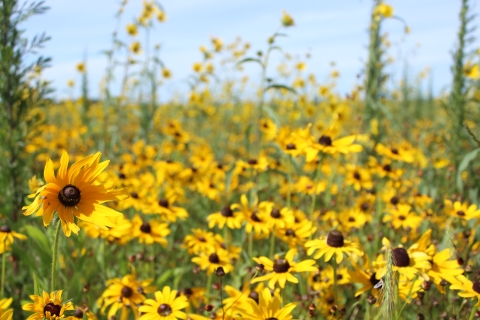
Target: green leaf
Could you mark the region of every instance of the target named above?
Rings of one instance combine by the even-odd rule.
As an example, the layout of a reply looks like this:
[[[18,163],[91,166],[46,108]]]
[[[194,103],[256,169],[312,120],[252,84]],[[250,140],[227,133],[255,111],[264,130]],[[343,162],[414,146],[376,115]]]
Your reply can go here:
[[[456,180],[458,189],[461,190],[463,189],[462,172],[467,169],[471,161],[475,159],[477,155],[480,150],[480,148],[478,148],[466,154],[460,163],[458,167],[457,174],[457,178]]]
[[[168,269],[167,271],[163,272],[163,274],[157,280],[155,284],[159,287],[162,287],[165,282],[170,278],[173,276],[174,270],[175,269]]]
[[[238,66],[244,63],[249,62],[255,62],[259,63],[263,68],[263,63],[257,58],[246,58],[242,60],[237,63],[237,67]]]
[[[270,89],[284,89],[289,91],[295,94],[297,94],[295,90],[292,88],[288,86],[279,84],[272,84],[265,88],[265,92]]]
[[[34,241],[38,246],[41,249],[46,253],[51,256],[52,255],[52,251],[50,242],[46,236],[42,231],[37,228],[32,226],[26,225],[25,228],[28,235],[30,239]]]

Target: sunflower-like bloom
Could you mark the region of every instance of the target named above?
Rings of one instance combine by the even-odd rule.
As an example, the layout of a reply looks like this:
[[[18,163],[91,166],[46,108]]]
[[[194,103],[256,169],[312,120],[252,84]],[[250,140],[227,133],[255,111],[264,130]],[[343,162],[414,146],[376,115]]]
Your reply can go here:
[[[297,249],[290,249],[286,254],[284,258],[280,258],[277,254],[274,261],[273,261],[266,257],[254,258],[254,261],[264,265],[266,271],[274,271],[260,277],[255,278],[250,282],[253,283],[269,280],[268,285],[269,288],[274,289],[277,282],[278,282],[281,288],[284,288],[287,281],[294,283],[298,283],[298,279],[290,273],[318,271],[318,268],[314,265],[316,264],[315,260],[310,259],[299,262],[294,262],[293,260],[297,252]]]
[[[11,304],[13,300],[12,298],[7,299],[5,298],[0,300],[0,320],[12,320],[13,316],[13,309],[8,309],[8,308]]]
[[[89,308],[85,305],[83,306],[76,306],[74,315],[72,316],[67,317],[66,320],[72,320],[85,319],[85,316],[87,320],[97,320],[97,318],[95,314],[93,312],[89,311]]]
[[[288,320],[292,320],[292,312],[296,305],[292,303],[286,304],[282,309],[281,304],[281,299],[277,296],[273,296],[268,288],[265,288],[259,295],[259,299],[258,303],[251,299],[248,300],[249,306],[249,310],[239,310],[242,314],[242,319],[248,319],[252,320],[265,319]]]
[[[13,231],[6,225],[4,225],[0,227],[0,254],[4,252],[9,250],[9,246],[13,243],[15,238],[21,240],[25,240],[28,238],[24,235]]]
[[[102,205],[105,202],[125,199],[128,195],[122,190],[116,189],[111,185],[98,183],[96,180],[98,176],[108,165],[110,161],[99,162],[101,152],[90,155],[76,162],[68,169],[69,156],[64,149],[60,161],[60,167],[55,178],[52,160],[47,159],[44,174],[46,185],[38,189],[36,193],[28,196],[35,199],[30,205],[24,207],[25,215],[35,214],[43,217],[44,226],[48,226],[53,218],[54,212],[57,212],[61,222],[64,234],[68,237],[73,233],[77,234],[79,230],[74,218],[90,222],[103,229],[115,226],[111,218],[119,217],[121,213]]]
[[[399,204],[393,208],[383,217],[382,222],[390,222],[394,229],[398,229],[402,228],[407,231],[408,229],[413,230],[417,229],[421,223],[423,219],[411,211],[411,206],[408,204]]]
[[[133,238],[138,238],[139,243],[153,244],[155,242],[159,243],[165,248],[168,243],[165,237],[170,234],[170,230],[167,224],[156,220],[144,221],[139,215],[135,215],[135,216],[132,220],[132,226],[131,233]]]
[[[215,235],[211,232],[205,230],[199,229],[192,229],[193,235],[191,234],[185,236],[183,246],[187,248],[189,254],[199,254],[202,252],[206,252],[212,248],[217,247],[217,241]]]
[[[34,302],[23,305],[22,309],[26,311],[35,312],[31,315],[26,320],[61,319],[65,318],[65,311],[70,310],[75,310],[71,302],[62,303],[62,290],[58,290],[50,293],[50,294],[44,291],[43,292],[42,296],[36,295],[30,295],[30,297]]]
[[[217,226],[222,230],[225,225],[231,229],[240,229],[243,221],[243,216],[238,212],[234,212],[231,205],[227,205],[219,212],[210,214],[207,218],[207,220],[209,223],[209,228],[214,228],[212,227]]]
[[[473,282],[465,277],[464,274],[456,277],[457,281],[450,286],[450,289],[454,290],[458,290],[462,291],[458,293],[459,296],[465,298],[470,298],[474,299],[477,298],[477,303],[476,301],[475,307],[480,307],[480,279],[478,279]]]
[[[141,281],[136,279],[136,274],[134,271],[133,273],[125,276],[121,279],[117,278],[111,279],[107,281],[108,288],[103,293],[97,302],[99,306],[103,306],[101,310],[103,314],[110,305],[110,309],[108,313],[108,318],[113,317],[119,309],[122,309],[122,319],[128,319],[129,310],[132,310],[136,319],[138,319],[138,305],[142,303],[146,298],[144,294],[156,291],[156,287],[150,285],[153,279],[149,279]]]
[[[177,296],[177,290],[172,290],[167,286],[161,291],[155,292],[155,300],[151,299],[144,300],[144,305],[139,308],[139,310],[142,314],[139,320],[167,320],[186,319],[187,315],[182,310],[189,306],[188,299],[184,296]]]
[[[245,221],[246,221],[245,230],[247,233],[251,233],[253,231],[256,235],[260,235],[269,236],[270,231],[264,219],[259,216],[258,202],[258,198],[255,198],[252,205],[250,206],[246,195],[244,193],[240,199],[240,203],[232,204],[231,208],[234,210],[238,210],[242,214]]]
[[[195,263],[199,266],[201,270],[207,270],[208,275],[212,274],[217,268],[222,267],[226,274],[234,269],[233,265],[230,262],[230,258],[229,252],[223,249],[219,248],[212,248],[209,253],[202,253],[198,256],[191,259],[191,261]]]
[[[452,200],[445,200],[445,212],[450,216],[469,221],[469,220],[474,219],[480,217],[480,211],[475,204],[468,205],[467,202],[462,203],[458,201],[452,203]]]
[[[336,262],[341,263],[343,259],[345,253],[348,257],[353,253],[362,256],[363,254],[358,244],[348,240],[345,240],[342,233],[337,230],[332,230],[326,238],[323,237],[318,240],[314,240],[308,241],[305,245],[306,248],[308,248],[307,254],[311,255],[317,250],[318,250],[314,255],[314,259],[320,259],[323,255],[326,263],[336,254]]]

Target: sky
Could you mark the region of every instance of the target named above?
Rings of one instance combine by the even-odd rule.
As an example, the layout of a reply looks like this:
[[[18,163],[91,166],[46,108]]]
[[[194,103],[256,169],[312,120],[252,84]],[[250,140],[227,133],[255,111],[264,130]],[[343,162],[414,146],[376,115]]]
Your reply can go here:
[[[295,26],[283,31],[289,35],[278,40],[283,50],[300,59],[308,52],[312,56],[307,62],[308,72],[314,73],[319,81],[326,79],[331,71],[330,63],[334,61],[340,74],[337,90],[341,93],[347,93],[357,81],[356,77],[364,67],[367,54],[369,15],[373,4],[372,0],[260,0],[165,0],[161,2],[169,18],[162,24],[156,23],[151,35],[151,43],[161,43],[161,58],[174,76],[162,87],[160,95],[165,98],[176,92],[185,92],[188,88],[185,81],[192,72],[192,64],[203,59],[198,46],[209,44],[211,36],[220,37],[226,43],[233,42],[238,35],[251,44],[251,53],[265,49],[267,39],[279,25],[282,10],[286,10],[295,20]],[[55,90],[54,97],[60,99],[79,94],[80,77],[74,66],[86,56],[91,97],[98,96],[100,81],[105,74],[107,60],[102,51],[111,48],[112,33],[117,25],[115,14],[119,7],[120,0],[45,0],[50,9],[43,15],[31,17],[23,26],[28,36],[44,32],[52,38],[40,52],[45,56],[53,57],[52,66],[44,71],[43,78],[51,81]],[[389,34],[389,39],[392,44],[389,53],[396,61],[391,70],[393,82],[401,80],[407,60],[409,73],[413,77],[428,66],[431,72],[431,85],[437,94],[447,89],[451,80],[451,53],[455,47],[460,1],[448,0],[390,0],[396,15],[402,18],[411,30],[410,34],[404,35],[404,25],[400,20],[388,19],[382,29]],[[142,0],[129,0],[120,24],[119,34],[126,39],[125,25],[132,22],[141,12]],[[259,80],[259,70],[249,66],[245,71],[253,81]],[[77,83],[76,88],[69,89],[66,82],[71,78]],[[281,60],[281,52],[272,58],[274,63]],[[121,85],[119,80],[112,86],[118,90]],[[480,1],[474,0],[474,8],[478,9]],[[480,46],[478,40],[470,49],[475,49]]]

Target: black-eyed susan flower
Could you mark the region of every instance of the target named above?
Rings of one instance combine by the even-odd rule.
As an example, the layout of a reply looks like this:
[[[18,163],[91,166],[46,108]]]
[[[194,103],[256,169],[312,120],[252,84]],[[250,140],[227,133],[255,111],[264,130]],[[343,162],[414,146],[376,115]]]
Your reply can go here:
[[[363,253],[358,244],[349,240],[345,240],[342,233],[338,230],[334,230],[329,233],[327,237],[322,237],[317,240],[311,240],[306,243],[304,247],[308,248],[307,252],[308,256],[314,254],[314,259],[318,259],[324,256],[325,262],[328,262],[335,254],[337,263],[341,263],[345,255],[349,256],[352,254],[356,254],[362,257]]]
[[[223,229],[225,225],[231,229],[240,229],[243,221],[243,216],[239,212],[233,211],[231,205],[227,205],[219,212],[213,213],[208,216],[207,220],[209,224],[209,228],[214,228],[212,227],[218,226],[219,229]]]
[[[201,270],[206,270],[208,275],[214,273],[217,268],[222,267],[225,273],[231,272],[234,268],[230,262],[230,258],[229,254],[226,250],[219,248],[213,248],[207,253],[200,253],[199,256],[192,258],[191,261],[195,263],[199,266]]]
[[[97,320],[97,318],[95,314],[93,312],[89,311],[89,308],[85,305],[81,306],[75,306],[74,316],[69,316],[65,319],[68,320],[73,320],[84,319],[86,318],[88,320]]]
[[[303,246],[308,239],[315,233],[317,229],[310,220],[305,219],[298,222],[288,225],[283,228],[279,228],[275,230],[276,237],[280,239],[286,243],[290,248],[297,248],[297,246]]]
[[[187,249],[189,253],[198,254],[202,252],[206,252],[213,248],[217,247],[217,241],[213,233],[205,230],[193,228],[192,231],[193,234],[189,234],[185,236],[184,241],[184,245]]]
[[[177,296],[177,290],[172,290],[166,285],[162,290],[155,292],[155,300],[151,299],[145,300],[143,305],[138,309],[142,314],[139,320],[166,320],[187,319],[187,315],[182,310],[189,306],[188,299],[184,296]]]
[[[14,241],[14,239],[25,240],[28,238],[24,235],[16,232],[10,229],[7,225],[4,225],[0,227],[0,245],[4,245],[5,247],[9,247]]]
[[[162,198],[157,200],[155,199],[149,200],[150,205],[145,207],[145,213],[152,213],[159,214],[163,219],[168,221],[175,222],[179,219],[184,220],[188,217],[188,213],[186,209],[174,205],[174,202],[166,198]]]
[[[271,233],[266,223],[265,219],[259,216],[258,207],[258,200],[256,197],[250,207],[246,194],[243,194],[240,199],[240,203],[232,204],[231,208],[234,210],[238,210],[243,216],[246,223],[245,228],[246,233],[250,233],[253,231],[256,235],[263,236],[261,235],[267,236]]]
[[[33,312],[35,313],[31,315],[26,320],[59,319],[65,318],[65,311],[74,310],[74,308],[71,302],[62,303],[62,290],[58,290],[50,293],[49,295],[45,290],[41,296],[37,295],[30,295],[30,297],[33,301],[33,303],[28,303],[22,306],[22,310]]]
[[[309,259],[299,262],[295,262],[294,258],[297,253],[297,249],[290,249],[286,254],[284,258],[280,258],[277,254],[273,262],[268,258],[263,256],[258,258],[254,258],[254,261],[264,265],[265,270],[269,272],[268,274],[252,279],[251,284],[268,280],[268,288],[274,289],[277,282],[281,288],[285,287],[286,282],[298,283],[298,279],[291,273],[307,272],[316,271],[317,269],[315,260]]]
[[[373,188],[373,182],[370,174],[368,170],[360,167],[347,164],[346,169],[347,167],[347,173],[345,179],[346,185],[351,185],[356,191],[360,191],[362,189],[369,190]]]
[[[107,166],[110,161],[99,162],[101,152],[90,155],[76,162],[68,169],[69,155],[64,150],[60,160],[60,167],[55,178],[53,167],[53,162],[47,158],[44,174],[46,185],[38,189],[36,193],[29,196],[35,198],[32,204],[24,207],[25,215],[35,214],[43,217],[44,226],[48,226],[53,218],[54,212],[57,212],[61,222],[64,234],[68,237],[72,232],[77,234],[79,230],[74,218],[92,223],[103,229],[116,226],[112,219],[122,214],[101,204],[106,202],[125,199],[127,196],[123,190],[116,189],[110,184],[99,184],[96,180],[98,176]]]
[[[445,207],[445,211],[449,216],[457,218],[464,220],[469,220],[474,219],[480,217],[480,211],[475,204],[468,205],[468,203],[464,202],[463,203],[458,201],[453,202],[448,199],[444,201]]]
[[[456,281],[449,288],[453,290],[457,290],[461,291],[457,294],[461,297],[466,298],[470,298],[474,300],[477,299],[476,302],[475,307],[480,307],[480,279],[473,281],[467,278],[463,275],[456,276]]]
[[[0,299],[0,320],[12,320],[13,316],[13,309],[8,309],[10,306],[13,300],[12,298],[3,298],[5,299]]]
[[[413,149],[409,143],[405,142],[404,143],[394,144],[389,148],[384,145],[385,144],[379,143],[376,145],[375,150],[378,154],[389,158],[393,160],[402,161],[402,162],[411,163],[414,161],[415,150]]]
[[[411,210],[411,206],[407,204],[398,204],[397,206],[389,210],[387,214],[383,217],[382,222],[390,222],[394,229],[414,230],[418,228],[423,220],[421,217]]]
[[[117,278],[111,279],[107,281],[107,288],[100,297],[97,302],[100,307],[103,314],[107,308],[110,308],[108,314],[108,318],[110,318],[116,314],[118,310],[122,309],[122,319],[127,319],[131,309],[136,318],[138,318],[138,306],[146,299],[145,294],[156,291],[156,287],[150,285],[154,279],[141,280],[137,280],[135,271],[133,273],[125,276],[121,279]]]
[[[242,315],[242,319],[258,320],[260,319],[265,320],[269,320],[273,319],[278,320],[290,320],[293,318],[292,313],[293,309],[295,309],[296,305],[292,303],[288,303],[282,307],[282,303],[280,297],[276,296],[273,296],[268,288],[265,288],[259,295],[259,299],[258,303],[253,300],[247,300],[249,305],[249,309],[245,310],[239,310]]]
[[[153,219],[149,221],[143,220],[139,215],[135,215],[132,220],[131,229],[131,237],[138,239],[139,243],[144,243],[149,245],[155,243],[160,243],[164,248],[168,243],[166,236],[170,234],[170,229],[168,228],[168,224],[160,222],[160,221]]]
[[[447,248],[435,254],[431,262],[433,267],[429,270],[428,270],[427,274],[435,284],[437,288],[441,292],[445,291],[445,286],[441,286],[442,281],[444,280],[452,284],[456,282],[456,277],[463,274],[464,270],[463,269],[456,259],[451,259],[455,257],[454,256],[450,248]]]

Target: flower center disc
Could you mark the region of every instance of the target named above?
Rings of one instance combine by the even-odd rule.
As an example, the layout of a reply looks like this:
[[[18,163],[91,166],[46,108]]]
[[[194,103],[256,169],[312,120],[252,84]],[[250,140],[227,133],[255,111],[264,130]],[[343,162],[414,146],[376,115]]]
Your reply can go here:
[[[140,231],[144,233],[151,233],[151,227],[149,223],[147,222],[143,222],[143,223],[140,227]]]
[[[290,267],[289,262],[285,259],[281,258],[283,259],[278,259],[274,262],[273,269],[276,273],[287,273]]]
[[[81,196],[80,190],[76,187],[70,184],[64,186],[58,195],[58,200],[59,198],[60,203],[66,207],[73,207],[77,205],[80,202]]]
[[[473,281],[473,285],[472,288],[475,292],[480,293],[480,278],[478,281],[477,279],[474,283]]]
[[[11,231],[11,229],[6,225],[4,225],[0,227],[0,232],[5,233],[10,233]]]
[[[324,146],[332,146],[332,141],[330,137],[325,135],[323,135],[319,138],[318,143]]]
[[[212,263],[217,264],[221,261],[220,260],[217,254],[216,253],[212,253],[209,257],[209,262]]]
[[[326,242],[330,247],[338,248],[343,247],[344,243],[344,238],[341,232],[337,230],[333,230],[328,234]]]
[[[257,292],[253,291],[249,294],[249,296],[248,297],[252,299],[258,304],[259,302],[259,294]]]
[[[158,203],[161,207],[167,208],[169,207],[169,203],[167,199],[160,199]]]
[[[127,298],[131,297],[133,294],[133,290],[129,287],[126,286],[122,288],[121,293],[122,297]]]
[[[393,264],[396,266],[401,267],[405,267],[409,266],[410,262],[410,259],[407,251],[403,248],[396,248],[392,250],[393,256]]]
[[[275,208],[271,210],[270,216],[273,218],[277,219],[281,217],[280,210],[279,210]]]
[[[231,217],[233,216],[233,212],[230,207],[231,206],[225,206],[221,211],[222,216],[227,217]]]
[[[167,304],[162,304],[158,307],[157,312],[160,316],[169,316],[172,312],[172,308]]]
[[[50,314],[50,316],[54,316],[54,315],[58,317],[60,316],[61,306],[50,302],[51,303],[46,304],[43,310],[44,311],[44,315],[47,316],[47,312],[51,313]]]
[[[83,319],[84,314],[82,310],[80,309],[76,309],[75,314],[74,312],[74,317],[79,319]]]

